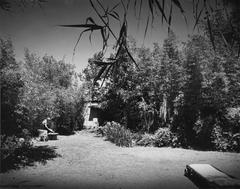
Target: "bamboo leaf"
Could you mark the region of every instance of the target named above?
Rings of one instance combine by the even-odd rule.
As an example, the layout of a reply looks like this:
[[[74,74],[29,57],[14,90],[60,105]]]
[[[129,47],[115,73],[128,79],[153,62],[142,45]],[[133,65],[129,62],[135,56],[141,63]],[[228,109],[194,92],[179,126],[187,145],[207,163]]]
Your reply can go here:
[[[139,66],[138,65],[132,56],[127,47],[125,47],[125,49],[128,55],[133,62],[136,66],[139,70]]]
[[[172,0],[173,3],[179,8],[182,13],[184,13],[184,11],[182,7],[180,2],[177,0]]]
[[[196,26],[199,24],[199,20],[204,9],[204,6],[200,11],[196,19],[193,30],[195,30]]]
[[[91,31],[91,29],[85,29],[85,30],[81,32],[76,43],[74,47],[73,53],[73,57],[75,54],[76,48],[81,38],[81,37],[83,34],[84,33],[88,31]]]
[[[119,14],[115,11],[113,11],[113,14],[117,15],[115,16],[119,18],[120,21],[120,17]]]
[[[123,1],[124,0],[121,0],[121,4],[122,4],[124,10],[124,14],[126,14],[127,10],[127,9]]]
[[[120,51],[123,47],[123,39],[119,45],[117,52],[115,57],[117,58],[119,55]]]
[[[125,33],[126,33],[126,24],[125,21],[122,25],[119,35],[119,38],[118,38],[116,46],[120,46],[119,45],[121,42],[123,38]]]
[[[162,9],[165,10],[165,0],[162,0]],[[163,14],[162,16],[162,24],[163,22]],[[167,21],[166,20],[166,22],[167,22]]]
[[[231,48],[228,43],[226,39],[221,31],[219,31],[223,40],[223,41],[225,45],[228,49],[229,50],[231,50]]]
[[[198,5],[199,7],[200,0],[197,0],[196,7],[195,6],[196,13],[196,17],[197,19],[198,11]]]
[[[109,30],[106,37],[107,42],[110,36]]]
[[[168,21],[168,34],[170,32],[170,28],[172,19],[172,11],[173,7],[171,2],[171,4],[170,11]]]
[[[144,39],[145,41],[147,30],[148,30],[149,20],[149,14],[147,20],[147,21],[144,33]]]
[[[193,0],[192,3],[192,11],[194,12],[192,12],[194,16],[195,14],[195,0]]]
[[[101,30],[101,32],[103,43],[103,49],[101,50],[104,50],[106,48],[107,44],[106,31],[103,27]]]
[[[65,27],[80,28],[88,28],[92,30],[98,30],[103,28],[104,27],[96,24],[74,24],[72,25],[60,25],[58,26]]]
[[[101,67],[100,72],[99,70],[98,74],[94,79],[94,83],[96,83],[96,81],[100,79],[101,75],[103,74],[107,67],[107,65],[103,65],[105,66]]]
[[[172,0],[172,1],[180,10],[184,18],[186,25],[187,23],[187,18],[186,18],[184,9],[182,7],[181,2],[180,4],[179,0]]]
[[[90,44],[91,42],[91,36],[93,31],[96,30],[101,30],[101,31],[103,30],[103,26],[100,26],[96,24],[77,24],[73,25],[60,25],[58,26],[64,27],[79,28],[88,28],[86,29],[85,30],[81,32],[75,45],[74,48],[73,52],[73,56],[75,55],[75,51],[78,44],[81,38],[81,37],[83,34],[84,33],[88,31],[92,31],[91,32],[89,36]],[[92,21],[94,22],[90,16],[86,21],[90,20],[88,21],[92,22]]]
[[[86,20],[86,25],[88,22],[92,22],[91,23],[96,25],[96,24],[92,17],[88,17]]]
[[[103,10],[106,16],[106,11],[102,4],[100,4],[102,3],[98,1],[100,0],[97,0],[97,2]]]
[[[158,8],[160,11],[162,15],[162,23],[163,21],[163,17],[167,23],[167,20],[163,7],[162,8],[158,0],[155,0],[156,3]],[[163,1],[164,1],[165,0],[163,0]]]
[[[237,54],[238,59],[240,56],[240,41],[238,44],[238,54],[237,52],[238,56]]]
[[[127,5],[127,11],[129,9],[130,1],[131,0],[128,0]]]
[[[137,0],[135,0],[134,3],[134,14],[136,17],[136,12]]]
[[[100,19],[104,24],[105,26],[116,40],[117,40],[117,37],[116,36],[110,27],[108,22],[105,21],[96,8],[93,3],[92,0],[90,0],[91,5],[94,10]]]
[[[115,9],[121,4],[119,3],[118,3],[114,6],[113,7],[109,12],[115,11],[113,10]]]
[[[116,59],[114,58],[107,58],[108,61],[116,61]]]
[[[102,87],[104,82],[105,82],[106,79],[108,74],[110,71],[110,70],[113,66],[114,65],[110,65],[109,67],[108,65],[108,68],[105,73],[102,83],[100,87]]]
[[[114,63],[115,62],[111,62],[97,61],[98,60],[92,62],[98,66],[109,65],[110,65]]]
[[[91,29],[91,32],[89,36],[89,40],[92,45],[92,35],[93,31]]]
[[[214,40],[214,36],[213,36],[211,24],[209,19],[209,15],[207,13],[207,24],[210,36],[210,38],[214,51],[216,50]]]
[[[140,19],[142,7],[142,1],[144,0],[141,0],[140,3],[139,11],[139,15],[138,19]]]
[[[148,0],[150,11],[153,18],[153,13],[154,15],[153,10],[153,0]]]
[[[116,14],[110,13],[108,14],[117,20],[120,21],[120,20],[119,16],[114,15]]]

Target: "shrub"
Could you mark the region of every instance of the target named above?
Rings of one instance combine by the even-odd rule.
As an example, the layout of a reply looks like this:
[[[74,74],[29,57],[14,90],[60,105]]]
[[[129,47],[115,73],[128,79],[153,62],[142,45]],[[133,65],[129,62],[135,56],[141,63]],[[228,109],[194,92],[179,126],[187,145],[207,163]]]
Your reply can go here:
[[[103,136],[105,136],[107,139],[108,140],[114,143],[118,146],[122,146],[131,147],[132,145],[132,134],[129,129],[127,129],[119,124],[119,123],[112,121],[113,122],[108,122],[101,128]]]
[[[223,151],[240,152],[240,108],[238,107],[236,108],[228,108],[224,115],[223,116],[223,120],[222,122],[220,121],[215,124],[214,124],[211,135],[211,140],[213,149],[219,151]]]
[[[77,130],[82,129],[83,125],[83,115],[84,99],[81,91],[79,90],[74,90],[70,88],[71,89],[60,90],[57,96],[55,103],[56,109],[58,109],[58,115],[55,119],[55,123],[57,132],[61,134],[69,135],[73,133],[74,130]]]
[[[170,147],[168,146],[175,147],[182,147],[183,145],[182,141],[181,143],[181,136],[171,132],[169,128],[160,128],[153,134],[145,133],[142,135],[136,134],[138,135],[134,136],[137,145],[142,146],[146,146],[165,147]]]
[[[83,89],[80,87],[78,78],[73,66],[63,61],[58,61],[50,56],[45,56],[42,58],[38,57],[27,50],[25,53],[25,60],[23,64],[21,64],[21,77],[23,84],[19,96],[19,101],[16,107],[15,111],[17,118],[17,125],[28,129],[33,135],[38,129],[42,127],[42,122],[45,118],[50,117],[55,128],[51,128],[62,134],[71,134],[74,130],[81,129],[83,124],[83,117],[82,112],[84,104],[83,95]]]
[[[28,131],[30,130],[25,129],[21,129],[23,130],[17,135],[18,138],[22,138],[24,141],[25,142],[31,143],[32,138],[32,134]]]
[[[11,136],[1,135],[1,162],[13,153],[17,147],[18,148],[20,146],[20,142],[19,144],[17,137],[13,135],[14,136]]]
[[[155,140],[155,139],[154,135],[148,133],[144,133],[142,136],[142,138],[136,142],[137,145],[142,146],[154,146]]]
[[[137,134],[136,137],[134,134],[134,138],[135,140],[137,145],[142,146],[150,146],[161,147],[168,146],[175,147],[179,147],[183,146],[181,141],[181,137],[180,136],[176,134],[171,132],[169,128],[160,128],[153,134],[145,133],[142,135]]]
[[[1,162],[3,162],[7,161],[8,158],[12,158],[16,152],[22,149],[26,149],[31,147],[32,145],[32,143],[28,134],[26,130],[25,129],[23,135],[25,135],[24,138],[18,138],[18,137],[14,135],[10,136],[2,135],[0,136],[1,140]]]
[[[220,126],[216,126],[213,128],[212,135],[212,139],[213,147],[215,150],[222,151],[231,151],[240,152],[240,134],[231,134],[231,132],[223,132],[222,128]]]
[[[141,140],[143,136],[141,132],[135,132],[135,134],[134,132],[132,136],[133,140],[133,141],[137,142]]]
[[[225,116],[226,119],[228,124],[234,133],[238,133],[239,132],[240,134],[240,107],[236,107],[238,108],[229,108],[228,107],[227,112]]]
[[[203,118],[201,118],[199,117],[195,123],[193,129],[195,132],[195,140],[194,142],[196,146],[200,149],[210,149],[211,147],[211,135],[213,127],[215,121],[213,116],[210,115]]]
[[[0,162],[1,160],[0,172],[2,173],[9,171],[13,169],[17,169],[22,168],[26,166],[33,166],[35,162],[40,162],[38,163],[46,164],[48,159],[52,159],[56,157],[61,156],[55,152],[56,147],[50,147],[46,145],[42,146],[33,146],[32,140],[28,140],[28,136],[24,138],[20,138],[16,136],[11,136],[1,135],[1,146],[0,151],[1,151],[0,155],[1,157]],[[24,132],[23,135],[25,134]]]
[[[171,146],[175,146],[173,144],[173,138],[175,142],[176,139],[173,134],[170,130],[169,128],[160,128],[155,132],[154,137],[154,145],[157,147]]]

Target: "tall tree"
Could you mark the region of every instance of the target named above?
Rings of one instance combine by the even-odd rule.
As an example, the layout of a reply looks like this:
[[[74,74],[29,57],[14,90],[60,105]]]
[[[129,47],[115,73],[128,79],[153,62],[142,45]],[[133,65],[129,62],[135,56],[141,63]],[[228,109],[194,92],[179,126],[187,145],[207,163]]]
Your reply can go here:
[[[183,125],[185,137],[188,141],[191,144],[194,140],[195,135],[196,137],[194,130],[194,125],[196,122],[200,114],[200,108],[202,101],[201,91],[202,87],[202,79],[203,81],[201,70],[201,61],[203,60],[204,56],[204,52],[206,51],[206,47],[204,44],[205,39],[203,37],[199,36],[195,36],[187,43],[186,50],[186,58],[185,67],[187,76],[187,80],[184,87],[184,103],[181,116],[183,117]]]
[[[21,90],[20,101],[17,109],[19,120],[22,126],[26,127],[32,131],[33,131],[40,127],[41,121],[47,117],[54,118],[58,120],[65,120],[66,126],[67,127],[73,123],[76,115],[74,112],[75,110],[75,104],[78,100],[82,101],[81,94],[78,98],[74,98],[79,94],[78,87],[73,87],[74,67],[70,64],[68,64],[63,61],[58,61],[51,56],[45,56],[41,59],[27,50],[25,54],[25,60],[22,66],[22,78],[24,85]],[[70,116],[65,115],[72,113],[74,114]],[[69,119],[71,121],[66,121]]]
[[[178,51],[177,40],[175,35],[171,30],[168,35],[168,38],[164,40],[163,47],[163,55],[161,59],[161,68],[160,73],[161,79],[163,83],[162,87],[163,97],[166,104],[165,109],[167,116],[167,120],[164,120],[169,123],[173,120],[174,112],[174,101],[183,91],[184,72],[179,50]]]
[[[22,82],[20,72],[20,65],[15,59],[15,57],[12,43],[10,40],[6,40],[0,39],[0,73],[1,101],[1,132],[4,134],[13,134],[17,132],[17,127],[16,112],[15,114],[16,107],[19,101],[19,94],[23,83]]]

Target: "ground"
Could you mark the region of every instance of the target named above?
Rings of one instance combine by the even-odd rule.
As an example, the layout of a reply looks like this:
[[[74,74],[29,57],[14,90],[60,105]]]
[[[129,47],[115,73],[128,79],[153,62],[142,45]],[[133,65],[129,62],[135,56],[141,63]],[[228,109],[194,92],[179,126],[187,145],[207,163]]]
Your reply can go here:
[[[236,177],[240,178],[240,154],[234,153],[228,153],[205,151],[198,151],[175,148],[136,147],[130,148],[126,148],[118,147],[101,137],[97,137],[94,133],[90,133],[86,131],[82,131],[72,136],[59,136],[57,141],[38,142],[34,145],[44,145],[55,146],[57,153],[62,156],[49,160],[44,164],[37,163],[32,167],[27,167],[17,170],[13,170],[9,172],[0,174],[0,188],[71,188],[115,188],[119,189],[128,188],[177,188],[192,189],[197,188],[188,178],[184,176],[184,170],[187,164],[196,163],[206,163],[211,164],[227,173]]]

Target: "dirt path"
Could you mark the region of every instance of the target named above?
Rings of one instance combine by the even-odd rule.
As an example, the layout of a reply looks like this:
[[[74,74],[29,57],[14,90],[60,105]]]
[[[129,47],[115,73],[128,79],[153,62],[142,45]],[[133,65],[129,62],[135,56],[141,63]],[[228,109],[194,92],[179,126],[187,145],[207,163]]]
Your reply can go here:
[[[2,188],[14,188],[18,187],[23,188],[110,188],[165,188],[188,188],[193,189],[197,187],[187,178],[183,175],[186,164],[197,163],[208,163],[215,166],[229,174],[240,178],[240,154],[233,153],[205,152],[181,149],[144,147],[124,148],[120,148],[109,142],[103,140],[103,138],[97,137],[92,133],[82,131],[77,134],[70,136],[59,136],[59,140],[55,141],[42,142],[38,142],[37,145],[43,145],[56,146],[58,153],[62,156],[48,161],[46,165],[38,164],[33,167],[29,167],[3,174],[0,174],[0,183]]]

